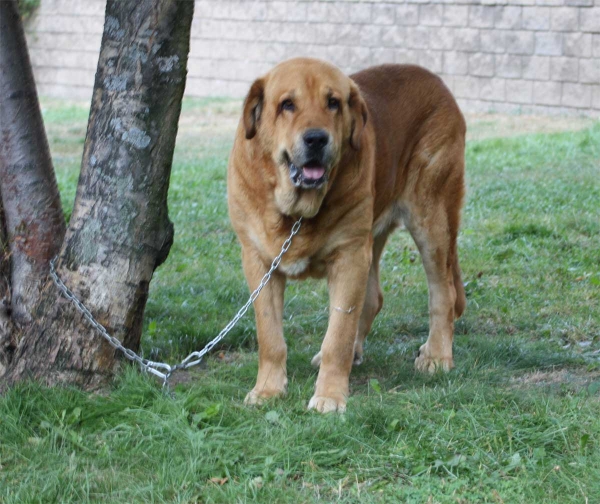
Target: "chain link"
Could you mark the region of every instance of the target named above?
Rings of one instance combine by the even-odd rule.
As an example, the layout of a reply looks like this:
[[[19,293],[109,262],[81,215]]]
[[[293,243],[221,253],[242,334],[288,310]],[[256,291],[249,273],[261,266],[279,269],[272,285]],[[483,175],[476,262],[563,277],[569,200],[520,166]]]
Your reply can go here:
[[[228,324],[222,329],[218,335],[205,346],[202,350],[193,352],[179,363],[174,365],[149,360],[141,357],[133,351],[123,346],[119,340],[109,334],[103,325],[98,322],[87,308],[63,282],[57,274],[55,266],[56,256],[50,262],[50,276],[65,298],[71,301],[77,309],[112,347],[122,352],[127,359],[138,363],[143,370],[156,376],[163,380],[163,387],[168,386],[169,377],[177,370],[190,368],[199,364],[207,353],[224,338],[244,315],[257,298],[264,287],[268,284],[274,271],[278,268],[283,256],[290,248],[293,238],[300,230],[302,218],[299,218],[293,225],[290,235],[284,242],[280,252],[274,259],[268,272],[263,276],[259,285],[251,294],[247,301]]]

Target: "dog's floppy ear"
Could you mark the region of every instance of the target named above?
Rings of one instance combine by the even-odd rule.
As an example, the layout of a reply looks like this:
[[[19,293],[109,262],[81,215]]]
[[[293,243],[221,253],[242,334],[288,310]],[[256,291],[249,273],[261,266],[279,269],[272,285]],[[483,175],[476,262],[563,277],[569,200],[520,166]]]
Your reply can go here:
[[[245,99],[243,109],[243,119],[245,130],[246,139],[251,139],[256,135],[257,127],[261,115],[264,98],[264,80],[260,77],[252,85],[248,94]]]
[[[352,83],[351,89],[348,101],[351,114],[351,124],[350,145],[356,150],[360,150],[360,139],[367,121],[368,116],[366,103],[364,101],[356,84]]]

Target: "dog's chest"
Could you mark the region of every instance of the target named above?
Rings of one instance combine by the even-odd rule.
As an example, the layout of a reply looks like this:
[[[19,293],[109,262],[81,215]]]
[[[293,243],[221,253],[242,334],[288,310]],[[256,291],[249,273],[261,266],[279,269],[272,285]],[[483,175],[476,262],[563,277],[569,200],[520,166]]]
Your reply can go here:
[[[279,266],[279,270],[285,274],[291,276],[296,276],[300,275],[305,272],[308,268],[310,264],[310,259],[305,257],[292,261],[284,262],[283,259]]]
[[[294,278],[300,278],[313,277],[322,278],[326,273],[326,262],[315,256],[313,257],[297,257],[283,258],[278,268],[279,271],[289,277]]]

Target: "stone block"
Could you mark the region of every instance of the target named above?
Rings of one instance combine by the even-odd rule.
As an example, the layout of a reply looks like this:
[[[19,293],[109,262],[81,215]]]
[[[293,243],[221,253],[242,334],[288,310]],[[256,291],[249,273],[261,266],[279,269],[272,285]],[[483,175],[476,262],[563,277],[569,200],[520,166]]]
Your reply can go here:
[[[395,25],[397,26],[389,26],[383,27],[381,34],[381,42],[382,46],[387,47],[407,47],[407,27],[401,26]]]
[[[421,49],[429,48],[430,31],[427,27],[421,26],[415,27],[408,27],[406,40],[408,48]]]
[[[535,32],[535,54],[542,55],[553,55],[558,56],[562,55],[562,33],[544,32]]]
[[[482,29],[480,32],[480,37],[481,51],[488,53],[502,53],[506,52],[506,40],[507,36],[510,32],[506,30]]]
[[[419,64],[419,56],[418,51],[411,49],[399,49],[395,51],[395,62],[399,64]]]
[[[345,24],[348,23],[349,15],[349,9],[350,5],[346,2],[328,2],[324,3],[318,2],[310,2],[307,6],[307,17],[314,15],[310,12],[314,9],[321,10],[324,6],[326,9],[325,17],[321,18],[319,22],[336,23],[341,23]]]
[[[483,100],[490,101],[504,101],[506,96],[506,80],[501,78],[488,78],[484,79],[481,79],[479,85],[479,98]]]
[[[425,26],[441,26],[443,23],[443,5],[439,4],[425,4],[419,6],[419,24]]]
[[[533,84],[533,103],[541,105],[560,105],[562,97],[562,83],[558,82],[535,81]]]
[[[563,33],[563,52],[565,56],[588,57],[592,56],[592,34],[586,33]]]
[[[395,18],[396,8],[394,4],[380,4],[376,3],[373,4],[372,17],[372,21],[374,24],[389,25],[393,25],[395,22]]]
[[[371,52],[372,59],[372,63],[375,65],[390,63],[393,63],[395,60],[394,50],[390,48],[373,48]]]
[[[443,56],[443,73],[451,75],[465,75],[468,73],[469,57],[469,53],[454,51],[449,52],[445,52]]]
[[[469,7],[469,26],[475,28],[490,28],[494,26],[495,15],[496,7],[490,6],[473,5]]]
[[[584,84],[563,83],[561,104],[565,106],[581,108],[587,108],[591,107],[592,99],[592,86]]]
[[[522,62],[522,74],[523,78],[533,80],[550,80],[550,57],[546,56],[531,56],[529,57],[523,57]]]
[[[363,24],[371,22],[372,7],[372,3],[349,3],[349,18],[350,22],[355,23],[359,23]]]
[[[199,78],[188,76],[186,82],[186,95],[190,96],[201,97],[211,96],[211,79]]]
[[[299,22],[306,21],[307,17],[307,3],[290,1],[273,1],[268,2],[267,19],[275,22],[288,21]]]
[[[570,7],[551,8],[551,29],[554,31],[577,31],[579,26],[579,13],[577,8]]]
[[[359,28],[356,32],[356,36],[355,40],[357,40],[359,45],[367,47],[376,47],[381,46],[382,28],[380,25],[374,25],[364,25]]]
[[[600,85],[595,85],[594,87],[593,85],[592,96],[592,107],[595,109],[600,110]]]
[[[400,6],[396,7],[396,15],[395,17],[397,25],[417,25],[419,21],[418,5],[405,4]]]
[[[537,6],[535,7],[523,7],[522,14],[522,28],[526,30],[532,30],[536,31],[543,30],[550,30],[550,13],[551,9],[548,7],[541,7]]]
[[[580,19],[580,29],[585,32],[600,33],[600,7],[593,7],[588,9],[582,9]]]
[[[438,73],[443,70],[443,51],[423,50],[425,51],[419,51],[418,56],[418,64],[431,71],[431,72]]]
[[[305,44],[310,44],[315,42],[316,38],[316,24],[312,23],[290,23],[286,25],[286,30],[289,30],[289,33],[293,34],[293,40],[298,43]]]
[[[219,2],[214,2],[212,8],[211,19],[223,19],[227,20],[231,19],[231,12],[232,8],[231,3],[233,2],[225,1]]]
[[[581,83],[600,84],[600,60],[596,59],[580,59],[579,62],[579,80]]]
[[[473,98],[479,96],[479,80],[477,77],[469,76],[454,76],[454,85],[453,87],[454,95],[459,98]]]
[[[511,5],[532,6],[536,5],[536,0],[508,0],[507,5]]]
[[[337,27],[335,38],[335,43],[338,44],[348,45],[349,46],[358,44],[359,37],[362,30],[364,26],[353,24],[344,24],[342,25],[333,25]],[[313,40],[319,40],[317,37]]]
[[[354,69],[357,70],[363,69],[371,65],[371,49],[367,47],[354,46],[349,48],[349,59],[347,63]]]
[[[430,36],[430,46],[432,49],[445,50],[451,50],[454,46],[455,32],[457,29],[449,27],[441,27],[431,31]]]
[[[455,33],[455,49],[462,51],[466,51],[475,52],[479,51],[480,47],[480,43],[479,30],[471,28],[467,28],[459,30]]]
[[[517,80],[506,80],[506,101],[513,103],[526,104],[531,104],[533,101],[533,81],[519,79]]]
[[[508,31],[506,35],[506,51],[510,54],[520,54],[522,55],[533,54],[535,45],[534,33],[530,31],[512,30],[514,31]]]
[[[27,33],[27,42],[30,50],[34,48],[45,49],[58,49],[66,51],[71,50],[75,47],[82,51],[88,51],[93,53],[97,62],[102,33],[90,34],[89,35],[74,33]]]
[[[565,0],[565,4],[569,6],[588,7],[590,7],[594,5],[594,0]],[[598,5],[597,2],[596,5]]]
[[[346,46],[336,45],[328,45],[326,49],[326,59],[335,65],[342,67],[348,64],[350,51],[350,48]]]
[[[479,53],[475,53],[470,55],[469,60],[469,65],[468,70],[470,75],[480,76],[485,77],[490,77],[494,75],[494,69],[495,63],[493,54]]]
[[[510,29],[517,29],[521,28],[522,20],[522,7],[518,6],[504,6],[502,7],[498,7],[495,12],[494,26],[497,28]]]
[[[536,5],[545,6],[551,6],[555,7],[558,6],[562,6],[565,4],[565,0],[536,0]]]
[[[214,2],[205,0],[206,1],[196,1],[194,8],[194,17],[202,19],[211,18],[213,17],[213,12]],[[42,5],[45,3],[43,1]]]
[[[522,57],[518,55],[500,54],[495,55],[495,75],[499,77],[510,78],[520,78],[522,75]]]
[[[579,78],[579,62],[578,58],[566,57],[552,57],[550,60],[550,80],[563,81],[578,82]]]
[[[469,7],[465,5],[450,5],[446,4],[448,5],[444,5],[443,22],[444,26],[463,27],[468,26],[469,12]]]
[[[309,22],[320,23],[325,22],[346,22],[347,16],[347,12],[339,12],[342,8],[347,7],[347,4],[340,2],[329,2],[325,3],[319,2],[313,2],[307,7],[306,14],[306,20]],[[335,20],[340,19],[339,21]]]
[[[330,23],[324,24],[314,24],[314,34],[315,38],[314,40],[319,42],[320,44],[327,45],[335,44],[339,43],[339,36],[340,25]]]

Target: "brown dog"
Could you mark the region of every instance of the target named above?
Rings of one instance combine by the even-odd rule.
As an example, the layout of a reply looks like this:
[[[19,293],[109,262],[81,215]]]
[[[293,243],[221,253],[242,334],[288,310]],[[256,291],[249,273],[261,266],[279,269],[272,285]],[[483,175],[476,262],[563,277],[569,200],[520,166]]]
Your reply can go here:
[[[285,393],[287,385],[286,364],[287,351],[283,335],[283,300],[286,278],[327,277],[330,297],[329,325],[320,351],[312,361],[320,367],[315,392],[308,406],[321,412],[344,411],[349,391],[349,375],[353,364],[362,361],[363,343],[383,300],[379,282],[379,260],[389,233],[403,222],[420,250],[429,285],[430,334],[414,364],[420,371],[448,370],[453,367],[452,347],[454,319],[461,315],[466,303],[459,265],[456,244],[464,186],[465,121],[452,95],[439,78],[417,66],[385,65],[371,68],[348,77],[337,68],[322,61],[302,58],[285,61],[254,82],[247,96],[228,167],[228,199],[231,220],[241,242],[243,267],[251,291],[255,289],[282,246],[297,218],[303,217],[302,227],[271,280],[255,302],[259,352],[257,385],[247,394],[246,403],[253,404]]]

